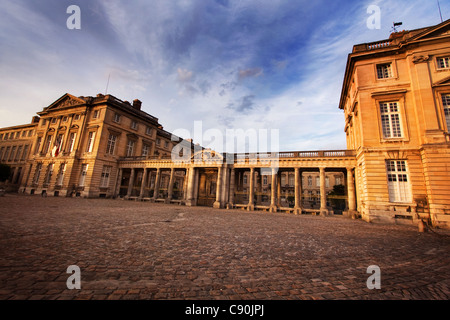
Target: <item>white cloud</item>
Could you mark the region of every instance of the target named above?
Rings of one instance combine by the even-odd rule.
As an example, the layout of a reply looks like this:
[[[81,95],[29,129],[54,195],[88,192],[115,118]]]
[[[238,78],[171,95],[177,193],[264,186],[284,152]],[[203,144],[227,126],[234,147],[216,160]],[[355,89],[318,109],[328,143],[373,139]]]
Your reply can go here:
[[[281,150],[319,149],[332,147],[345,148],[343,116],[338,108],[339,98],[347,55],[355,43],[379,40],[389,36],[391,21],[402,21],[406,30],[440,23],[436,3],[420,1],[395,1],[379,0],[334,2],[324,1],[263,1],[258,0],[238,1],[157,1],[135,0],[131,3],[123,0],[102,0],[91,2],[89,6],[80,4],[82,12],[82,29],[77,33],[70,33],[58,27],[58,22],[50,18],[56,9],[44,0],[38,4],[47,10],[35,11],[23,0],[0,2],[0,43],[2,50],[0,61],[0,126],[7,126],[28,122],[34,114],[67,92],[85,96],[104,92],[109,74],[110,78],[108,92],[123,100],[140,99],[143,103],[142,109],[159,118],[162,125],[169,131],[179,128],[191,129],[195,120],[202,120],[205,128],[280,129]],[[378,4],[382,11],[382,30],[368,30],[366,26],[368,4]],[[449,3],[441,3],[442,13],[450,12]]]

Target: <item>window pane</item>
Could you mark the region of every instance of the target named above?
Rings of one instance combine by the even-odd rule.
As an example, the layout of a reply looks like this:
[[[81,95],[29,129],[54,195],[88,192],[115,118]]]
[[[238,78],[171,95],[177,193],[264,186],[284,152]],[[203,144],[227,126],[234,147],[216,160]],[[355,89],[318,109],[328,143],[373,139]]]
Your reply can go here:
[[[450,94],[444,94],[446,95],[442,95],[442,100],[444,109],[444,113],[447,126],[447,132],[450,132]]]

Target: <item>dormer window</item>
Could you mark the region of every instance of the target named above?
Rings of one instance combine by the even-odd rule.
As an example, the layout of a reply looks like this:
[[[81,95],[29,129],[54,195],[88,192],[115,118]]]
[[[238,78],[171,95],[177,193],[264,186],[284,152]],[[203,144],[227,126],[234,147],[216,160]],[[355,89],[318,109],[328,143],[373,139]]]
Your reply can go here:
[[[120,115],[120,114],[115,113],[114,118],[114,122],[119,123],[120,123],[121,116]]]

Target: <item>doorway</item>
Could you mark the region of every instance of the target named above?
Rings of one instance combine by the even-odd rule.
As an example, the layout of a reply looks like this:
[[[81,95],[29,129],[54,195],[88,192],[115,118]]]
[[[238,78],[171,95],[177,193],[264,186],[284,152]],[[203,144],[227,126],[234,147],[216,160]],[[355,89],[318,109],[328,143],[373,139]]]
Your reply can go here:
[[[218,169],[199,169],[199,181],[198,198],[197,205],[202,206],[207,206],[212,207],[216,199],[217,181]]]

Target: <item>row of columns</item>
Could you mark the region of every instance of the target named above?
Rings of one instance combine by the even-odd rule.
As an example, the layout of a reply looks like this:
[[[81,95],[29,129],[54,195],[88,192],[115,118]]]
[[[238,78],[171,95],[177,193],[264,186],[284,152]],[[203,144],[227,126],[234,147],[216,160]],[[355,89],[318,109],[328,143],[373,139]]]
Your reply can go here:
[[[153,196],[149,199],[156,201],[158,197],[160,187],[161,177],[161,168],[156,168],[156,173]],[[143,175],[141,184],[138,198],[141,199],[144,197],[145,187],[147,187],[150,168],[143,168]],[[168,188],[168,194],[165,200],[167,202],[171,201],[173,197],[173,193],[175,178],[175,168],[171,168]],[[135,180],[136,172],[136,168],[130,168],[131,171],[128,184],[126,198],[131,198]],[[120,167],[117,182],[118,180],[115,194],[118,195],[123,173],[123,169]],[[185,190],[185,188],[182,189]]]
[[[219,208],[233,208],[235,205],[236,169],[219,166],[217,168],[217,184],[215,201],[212,207]],[[196,197],[198,193],[198,168],[191,168],[181,169],[186,171],[183,186],[183,199],[188,206],[196,205]],[[280,206],[281,182],[281,178],[276,168],[272,168],[271,175],[271,200],[269,208],[269,212],[276,212]],[[294,194],[295,200],[293,209],[295,214],[300,214],[302,211],[301,197],[302,193],[301,172],[299,167],[294,168]],[[352,168],[347,168],[348,211],[350,215],[356,214],[355,189]],[[325,167],[319,167],[320,179],[320,215],[328,215],[325,181]],[[249,189],[247,209],[254,210],[255,206],[254,200],[255,190],[255,167],[249,168],[250,174]],[[175,178],[175,168],[171,168],[168,189],[168,193],[165,201],[170,202],[173,197],[173,190]],[[156,200],[160,189],[161,173],[161,169],[156,167],[156,175],[153,195],[151,200]],[[138,199],[144,196],[144,189],[147,184],[147,180],[149,176],[149,168],[144,168],[143,176]],[[136,169],[132,167],[126,197],[128,198],[131,196],[135,178]],[[118,181],[119,187],[122,176],[122,169],[120,169]]]
[[[270,212],[276,212],[280,206],[281,182],[281,177],[277,173],[277,169],[272,168],[271,177],[271,201],[269,209]],[[300,168],[294,168],[294,213],[299,215],[302,211],[302,207],[301,200],[302,190],[301,173]],[[354,215],[356,213],[355,190],[352,168],[347,168],[347,175],[348,211],[350,215]],[[325,167],[319,167],[320,179],[320,215],[328,215],[326,190],[325,185]],[[254,192],[255,168],[250,168],[249,195],[248,210],[253,210],[255,206],[254,199]],[[234,169],[231,169],[230,194],[230,206],[235,206],[234,202],[235,176]]]

